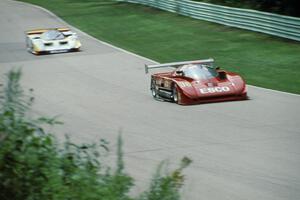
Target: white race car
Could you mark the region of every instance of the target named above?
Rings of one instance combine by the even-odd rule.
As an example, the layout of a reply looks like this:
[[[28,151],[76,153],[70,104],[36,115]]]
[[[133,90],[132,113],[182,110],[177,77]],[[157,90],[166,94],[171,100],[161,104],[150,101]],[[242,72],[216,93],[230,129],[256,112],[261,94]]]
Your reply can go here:
[[[79,51],[81,44],[78,38],[77,34],[71,31],[67,28],[56,28],[54,29],[41,29],[31,30],[26,32],[26,42],[27,50],[32,53],[36,55],[47,53],[57,53],[73,51]]]

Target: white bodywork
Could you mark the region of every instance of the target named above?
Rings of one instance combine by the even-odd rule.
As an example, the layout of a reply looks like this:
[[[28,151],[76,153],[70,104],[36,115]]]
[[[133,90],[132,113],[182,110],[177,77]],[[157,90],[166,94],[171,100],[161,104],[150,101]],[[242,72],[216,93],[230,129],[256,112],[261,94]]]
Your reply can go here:
[[[77,51],[80,49],[81,45],[77,35],[73,32],[68,29],[46,29],[44,30],[38,30],[28,31],[26,34],[26,42],[27,50],[30,52],[34,54],[51,53],[58,53],[72,51]]]

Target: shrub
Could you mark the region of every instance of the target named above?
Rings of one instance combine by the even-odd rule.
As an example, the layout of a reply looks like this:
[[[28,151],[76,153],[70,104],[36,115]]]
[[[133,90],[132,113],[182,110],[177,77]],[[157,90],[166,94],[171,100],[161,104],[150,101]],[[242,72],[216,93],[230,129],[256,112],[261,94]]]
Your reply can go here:
[[[28,114],[34,99],[31,95],[25,94],[19,83],[21,76],[21,70],[12,70],[7,75],[7,83],[2,89],[1,93],[0,122],[0,199],[5,200],[29,200],[42,199],[65,200],[98,200],[102,199],[109,200],[135,200],[128,194],[134,183],[134,179],[125,172],[124,167],[121,135],[118,139],[117,159],[116,169],[113,169],[105,164],[103,160],[109,150],[108,144],[105,140],[101,140],[97,143],[89,144],[75,144],[67,137],[63,143],[59,144],[57,140],[52,133],[45,131],[45,126],[51,126],[62,123],[55,118],[42,117],[37,119],[32,119]],[[183,183],[183,179],[182,170],[191,163],[188,158],[184,158],[179,168],[172,172],[162,174],[160,170],[164,164],[161,164],[155,176],[149,189],[140,195],[136,199],[147,200],[156,200],[180,199],[179,190]]]

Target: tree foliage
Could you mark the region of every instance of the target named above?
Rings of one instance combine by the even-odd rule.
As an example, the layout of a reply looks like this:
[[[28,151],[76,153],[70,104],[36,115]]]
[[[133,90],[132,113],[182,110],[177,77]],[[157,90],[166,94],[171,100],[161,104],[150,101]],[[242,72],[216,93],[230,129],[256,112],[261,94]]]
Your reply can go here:
[[[275,13],[292,16],[300,17],[300,13],[299,11],[300,5],[300,1],[296,0],[193,0],[195,1],[206,2],[215,4],[219,4],[233,7],[237,7],[253,9],[263,11]]]
[[[54,118],[41,117],[37,119],[33,119],[29,117],[30,106],[33,102],[33,96],[25,94],[19,83],[21,76],[21,70],[11,70],[7,76],[7,82],[5,86],[1,88],[0,109],[0,200],[37,200],[41,199],[62,200],[98,200],[102,199],[109,200],[130,200],[139,199],[164,200],[179,198],[179,190],[183,182],[182,170],[190,163],[190,159],[184,158],[179,168],[172,172],[164,174],[159,173],[154,177],[150,188],[137,198],[131,197],[129,194],[130,189],[134,186],[134,179],[126,173],[124,167],[121,135],[118,139],[118,145],[116,165],[116,170],[106,165],[102,158],[108,155],[109,145],[105,140],[101,140],[97,143],[89,144],[75,144],[67,137],[63,144],[59,144],[54,135],[44,130],[47,125],[52,126],[56,124],[62,124]]]

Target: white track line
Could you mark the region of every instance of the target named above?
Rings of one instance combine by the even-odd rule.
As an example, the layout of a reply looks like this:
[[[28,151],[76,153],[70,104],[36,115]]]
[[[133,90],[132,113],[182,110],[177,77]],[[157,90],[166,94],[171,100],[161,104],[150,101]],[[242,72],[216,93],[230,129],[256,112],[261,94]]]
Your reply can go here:
[[[58,20],[70,27],[78,32],[79,32],[85,36],[89,37],[89,38],[98,42],[103,45],[105,45],[118,50],[122,52],[126,53],[144,60],[146,60],[154,64],[159,64],[159,62],[153,60],[142,56],[126,50],[113,45],[106,42],[100,40],[88,34],[73,26],[68,24],[67,22],[60,18],[50,11],[40,6],[29,3],[22,2],[16,1],[19,3],[25,4],[26,5],[30,5],[38,9],[40,9],[47,13]],[[300,97],[300,94],[296,94],[287,92],[270,89],[256,86],[252,85],[248,85],[246,86],[256,88],[258,89],[272,92],[284,94],[289,95],[296,96]]]

